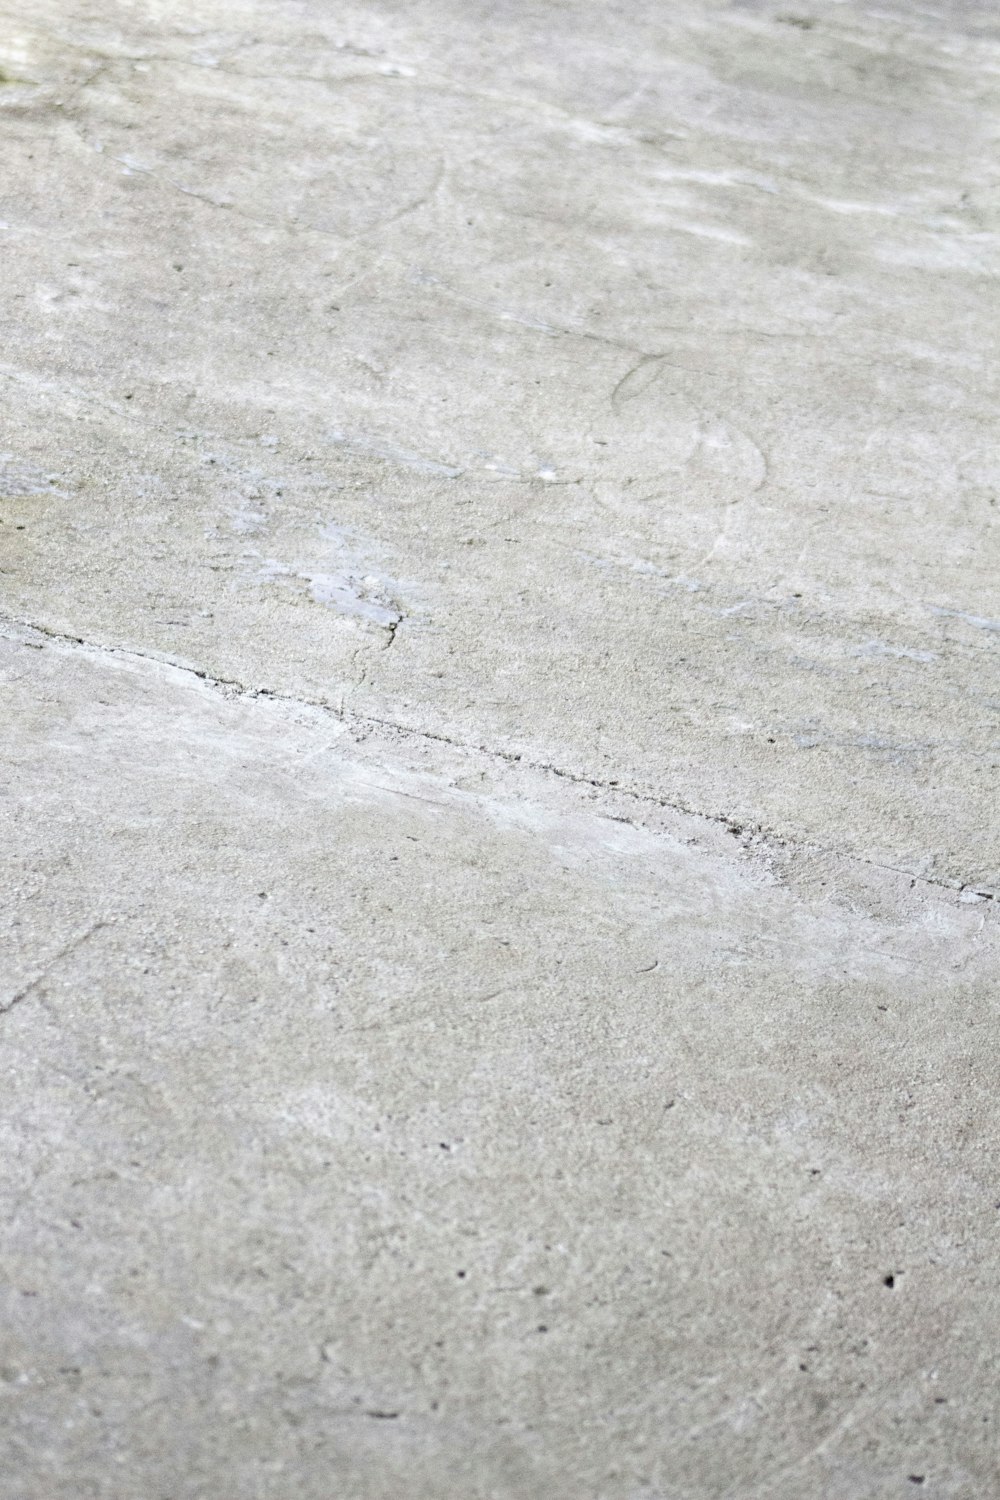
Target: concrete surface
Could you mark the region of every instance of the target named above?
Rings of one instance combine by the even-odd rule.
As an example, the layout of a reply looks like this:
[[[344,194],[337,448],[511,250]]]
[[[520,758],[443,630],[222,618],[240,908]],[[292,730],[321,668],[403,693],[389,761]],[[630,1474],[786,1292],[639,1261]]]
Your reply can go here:
[[[639,0],[627,7],[568,0],[137,0],[0,0],[2,845],[0,1495],[9,1500],[980,1500],[1000,1495],[1000,1126],[997,1122],[1000,690],[998,347],[1000,21],[975,0]]]

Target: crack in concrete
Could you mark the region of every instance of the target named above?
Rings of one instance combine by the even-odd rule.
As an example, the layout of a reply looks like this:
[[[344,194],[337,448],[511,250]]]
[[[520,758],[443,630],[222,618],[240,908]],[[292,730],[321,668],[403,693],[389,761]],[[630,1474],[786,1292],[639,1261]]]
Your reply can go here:
[[[45,967],[17,991],[5,1002],[0,1004],[0,1018],[4,1017],[23,1001],[31,996],[49,975],[54,967],[89,940],[95,933],[110,925],[106,919],[98,919],[74,937],[46,962]]]
[[[410,726],[376,715],[364,713],[320,699],[312,699],[260,685],[254,687],[167,656],[125,647],[102,644],[37,623],[0,615],[0,626],[34,631],[53,641],[98,657],[109,656],[128,660],[149,661],[192,676],[212,688],[252,700],[266,700],[328,715],[347,728],[384,730],[401,737],[437,743],[542,774],[653,809],[670,812],[719,827],[749,848],[751,840],[774,851],[836,857],[849,863],[910,880],[910,884],[930,887],[991,902],[1000,902],[1000,893],[971,881],[935,878],[846,851],[787,837],[724,813],[713,813],[692,806],[682,800],[575,771],[546,760],[528,758],[521,752],[455,738],[442,732]],[[606,812],[598,815],[637,828],[646,826],[620,814]],[[385,651],[393,645],[397,627],[392,627]],[[6,633],[5,638],[18,643],[18,637]]]

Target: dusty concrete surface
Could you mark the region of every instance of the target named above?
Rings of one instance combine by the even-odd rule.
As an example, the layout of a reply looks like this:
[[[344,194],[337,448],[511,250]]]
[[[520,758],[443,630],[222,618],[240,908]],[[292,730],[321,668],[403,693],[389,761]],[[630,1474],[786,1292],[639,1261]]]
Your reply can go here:
[[[0,242],[3,246],[0,477],[4,967],[0,976],[0,1495],[15,1500],[979,1500],[1000,1494],[1000,1127],[997,1123],[1000,689],[998,345],[1000,23],[985,4],[678,0],[674,3],[245,0],[0,2]]]

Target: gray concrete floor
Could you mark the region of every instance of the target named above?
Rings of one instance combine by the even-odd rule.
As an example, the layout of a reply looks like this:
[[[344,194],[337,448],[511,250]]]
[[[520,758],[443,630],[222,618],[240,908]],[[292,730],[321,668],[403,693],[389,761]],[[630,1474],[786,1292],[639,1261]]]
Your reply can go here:
[[[5,957],[0,982],[0,1495],[6,1500],[985,1500],[1000,1495],[1000,1137],[996,1101],[1000,998],[999,19],[975,0],[638,0],[628,7],[575,0],[95,0],[1,0],[0,11],[2,882]]]

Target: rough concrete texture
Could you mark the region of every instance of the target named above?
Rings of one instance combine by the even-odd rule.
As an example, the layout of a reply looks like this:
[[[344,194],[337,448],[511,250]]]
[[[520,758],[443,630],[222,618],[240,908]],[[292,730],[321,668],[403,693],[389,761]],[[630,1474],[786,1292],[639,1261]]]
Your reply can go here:
[[[997,1123],[1000,689],[997,400],[1000,21],[975,0],[639,0],[625,7],[577,0],[0,0],[2,784],[0,1495],[6,1500],[984,1500],[1000,1494],[1000,1127]]]

